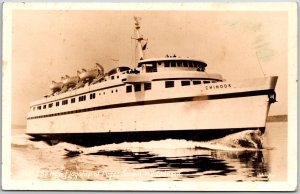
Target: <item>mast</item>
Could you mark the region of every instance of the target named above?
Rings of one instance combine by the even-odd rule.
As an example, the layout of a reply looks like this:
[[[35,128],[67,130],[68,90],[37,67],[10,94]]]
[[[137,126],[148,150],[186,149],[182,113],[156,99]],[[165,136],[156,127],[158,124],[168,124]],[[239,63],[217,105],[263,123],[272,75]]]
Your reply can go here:
[[[136,38],[135,38],[138,42],[138,47],[140,58],[140,60],[144,59],[144,54],[143,50],[147,49],[146,48],[146,46],[147,42],[145,45],[142,45],[142,40],[146,40],[141,36],[143,35],[140,35],[139,28],[140,30],[139,20],[142,18],[134,17],[135,23]]]

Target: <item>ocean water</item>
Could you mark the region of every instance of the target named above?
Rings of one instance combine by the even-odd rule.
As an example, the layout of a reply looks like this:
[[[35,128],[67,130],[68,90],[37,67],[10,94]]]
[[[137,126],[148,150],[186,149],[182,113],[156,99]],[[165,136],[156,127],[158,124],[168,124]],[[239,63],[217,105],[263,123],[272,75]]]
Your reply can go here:
[[[11,143],[12,153],[11,164],[12,179],[19,180],[59,180],[66,181],[70,180],[75,181],[87,180],[92,181],[120,180],[159,181],[187,181],[192,180],[215,181],[284,181],[287,177],[287,122],[271,122],[267,124],[266,131],[263,135],[258,131],[245,131],[229,135],[220,139],[202,142],[168,139],[159,141],[141,142],[127,142],[116,144],[111,144],[86,148],[76,145],[62,142],[55,145],[51,146],[42,141],[36,142],[30,141],[30,137],[24,134],[24,129],[13,130],[12,145]]]

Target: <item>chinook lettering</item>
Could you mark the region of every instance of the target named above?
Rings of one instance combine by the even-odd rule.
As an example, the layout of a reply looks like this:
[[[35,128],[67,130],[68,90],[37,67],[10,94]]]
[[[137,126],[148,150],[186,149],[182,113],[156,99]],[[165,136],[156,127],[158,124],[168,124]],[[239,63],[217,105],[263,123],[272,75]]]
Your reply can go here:
[[[208,86],[204,87],[207,89],[205,90],[216,89],[231,88],[231,84],[221,84],[217,85]]]

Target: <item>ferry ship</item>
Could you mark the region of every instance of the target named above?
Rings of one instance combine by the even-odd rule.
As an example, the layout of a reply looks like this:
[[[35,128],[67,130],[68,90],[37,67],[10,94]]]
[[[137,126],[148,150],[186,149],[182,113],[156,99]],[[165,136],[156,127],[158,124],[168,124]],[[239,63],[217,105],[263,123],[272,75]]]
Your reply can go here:
[[[44,140],[52,144],[60,141],[64,141],[86,146],[90,146],[127,141],[145,141],[172,138],[194,140],[206,140],[221,137],[231,133],[252,129],[264,132],[270,105],[276,101],[275,88],[278,76],[265,77],[235,81],[227,81],[219,74],[205,72],[207,65],[204,61],[185,57],[167,56],[160,58],[143,58],[147,42],[140,34],[140,26],[139,19],[135,18],[135,39],[138,45],[140,58],[135,68],[122,66],[114,68],[106,73],[100,64],[96,64],[95,68],[78,70],[76,76],[63,76],[60,82],[52,81],[50,88],[52,92],[40,100],[35,101],[30,104],[30,110],[27,117],[27,134],[31,136],[36,140]]]

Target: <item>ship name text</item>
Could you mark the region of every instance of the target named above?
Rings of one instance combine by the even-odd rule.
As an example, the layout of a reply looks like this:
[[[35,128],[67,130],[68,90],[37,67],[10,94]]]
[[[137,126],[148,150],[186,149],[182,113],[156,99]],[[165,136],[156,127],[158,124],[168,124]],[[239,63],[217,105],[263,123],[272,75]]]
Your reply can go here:
[[[215,89],[216,89],[231,88],[231,84],[219,84],[221,85],[216,85],[206,86],[205,88],[206,90]]]

